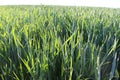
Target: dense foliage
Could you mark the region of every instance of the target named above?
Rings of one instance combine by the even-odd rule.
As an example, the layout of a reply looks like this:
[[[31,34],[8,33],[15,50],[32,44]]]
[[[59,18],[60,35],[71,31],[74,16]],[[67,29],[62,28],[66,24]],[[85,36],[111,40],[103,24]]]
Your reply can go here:
[[[116,69],[118,55],[120,54],[120,9],[97,8],[75,7],[69,7],[47,6],[1,6],[0,9],[0,79],[5,80],[107,80],[113,77],[119,77],[118,72]]]

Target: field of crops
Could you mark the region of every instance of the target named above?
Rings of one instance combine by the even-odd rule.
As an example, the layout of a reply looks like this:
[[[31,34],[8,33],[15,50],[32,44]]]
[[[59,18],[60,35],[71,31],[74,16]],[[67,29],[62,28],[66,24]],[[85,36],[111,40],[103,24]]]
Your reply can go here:
[[[120,70],[117,70],[118,60],[118,55],[120,55],[120,9],[97,8],[79,7],[69,7],[49,6],[0,6],[0,80],[108,80],[114,77],[118,79]]]

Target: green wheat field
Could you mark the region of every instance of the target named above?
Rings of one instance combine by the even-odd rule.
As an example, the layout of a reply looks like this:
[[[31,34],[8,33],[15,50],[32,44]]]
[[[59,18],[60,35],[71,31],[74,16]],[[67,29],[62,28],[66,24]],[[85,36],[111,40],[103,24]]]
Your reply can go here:
[[[113,80],[117,80],[120,75],[120,71],[117,70],[118,60],[118,55],[120,55],[120,9],[100,8],[79,7],[57,6],[44,6],[0,6],[0,80],[111,80],[114,78]]]

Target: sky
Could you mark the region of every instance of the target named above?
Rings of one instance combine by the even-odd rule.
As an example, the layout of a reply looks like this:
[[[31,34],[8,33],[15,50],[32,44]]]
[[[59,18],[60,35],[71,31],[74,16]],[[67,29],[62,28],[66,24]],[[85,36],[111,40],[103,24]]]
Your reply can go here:
[[[0,0],[0,5],[42,5],[40,4],[45,5],[55,5],[70,6],[91,6],[94,7],[92,6],[99,7],[105,7],[116,8],[120,8],[120,0]]]

